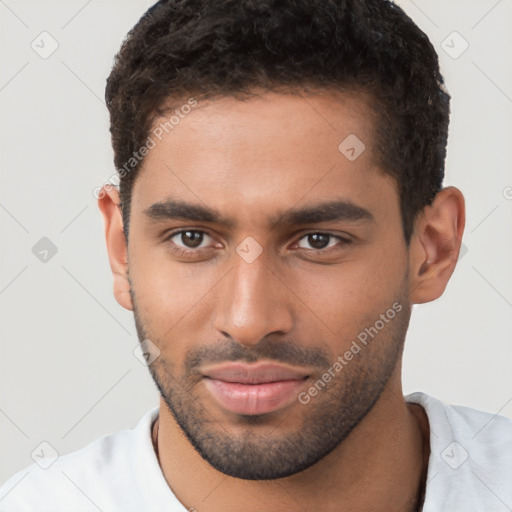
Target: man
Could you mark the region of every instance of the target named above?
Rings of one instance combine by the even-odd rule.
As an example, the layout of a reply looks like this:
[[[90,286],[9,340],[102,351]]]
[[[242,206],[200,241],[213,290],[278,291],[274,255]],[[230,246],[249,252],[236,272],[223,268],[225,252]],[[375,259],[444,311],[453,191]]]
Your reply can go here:
[[[450,99],[443,85],[436,54],[428,39],[398,7],[384,0],[211,0],[160,1],[143,16],[124,42],[107,83],[106,96],[120,189],[106,184],[98,195],[118,304],[134,312],[137,331],[152,376],[161,394],[160,407],[149,411],[135,428],[107,436],[76,452],[61,457],[47,470],[14,475],[0,490],[0,510],[202,511],[500,511],[512,508],[511,420],[460,406],[449,406],[421,392],[402,396],[401,359],[412,306],[440,298],[456,265],[464,228],[464,199],[458,188],[442,188]]]

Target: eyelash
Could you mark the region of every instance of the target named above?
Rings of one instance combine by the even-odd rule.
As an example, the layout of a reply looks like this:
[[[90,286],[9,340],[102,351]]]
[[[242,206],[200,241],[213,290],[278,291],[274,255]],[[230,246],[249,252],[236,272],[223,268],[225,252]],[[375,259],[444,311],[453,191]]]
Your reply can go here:
[[[326,249],[304,249],[310,253],[319,254],[330,254],[331,251],[339,250],[345,246],[349,245],[353,242],[350,240],[331,233],[320,231],[312,231],[302,235],[294,245],[298,244],[300,241],[308,236],[315,234],[319,234],[331,237],[336,239],[340,242],[341,248],[338,246],[329,247]],[[171,240],[176,236],[187,232],[198,233],[205,235],[210,236],[206,231],[190,229],[176,231],[170,234],[165,238],[164,242],[171,242],[173,252],[181,256],[189,256],[193,254],[198,254],[202,249],[206,249],[208,248],[190,249],[185,249],[175,245]]]

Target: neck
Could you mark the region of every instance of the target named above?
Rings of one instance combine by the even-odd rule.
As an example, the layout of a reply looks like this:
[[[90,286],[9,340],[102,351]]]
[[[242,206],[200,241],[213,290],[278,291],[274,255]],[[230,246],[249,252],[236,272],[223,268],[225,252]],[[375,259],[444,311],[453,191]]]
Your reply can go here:
[[[385,390],[374,406],[360,423],[340,445],[315,465],[292,476],[276,480],[256,481],[236,479],[219,472],[202,459],[183,434],[162,399],[160,406],[160,415],[154,426],[155,450],[165,478],[176,496],[187,507],[207,512],[239,510],[240,496],[244,496],[244,503],[254,503],[254,510],[271,510],[285,507],[290,512],[318,509],[320,500],[324,511],[366,510],[381,511],[397,510],[415,512],[421,509],[428,467],[429,447],[429,429],[427,416],[421,406],[405,403],[402,393]],[[244,505],[246,510],[253,510]]]

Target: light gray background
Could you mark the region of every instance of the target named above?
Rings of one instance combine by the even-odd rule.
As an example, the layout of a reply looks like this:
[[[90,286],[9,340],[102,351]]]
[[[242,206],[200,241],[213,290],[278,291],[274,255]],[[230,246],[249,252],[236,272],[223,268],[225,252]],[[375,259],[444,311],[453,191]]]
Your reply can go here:
[[[0,482],[32,462],[31,453],[45,440],[61,454],[78,449],[101,436],[135,425],[144,412],[158,404],[158,396],[146,368],[133,354],[137,341],[132,315],[114,301],[101,218],[92,191],[114,172],[106,106],[103,101],[105,81],[122,40],[153,0],[90,0],[44,1],[0,0],[0,131],[1,157],[0,220],[2,245],[0,287],[1,324],[0,339]],[[512,267],[512,142],[512,67],[510,62],[512,1],[403,0],[399,2],[430,38],[438,51],[452,102],[452,115],[445,185],[458,185],[467,200],[467,224],[463,242],[467,248],[442,299],[414,308],[404,356],[404,393],[422,390],[450,403],[462,404],[512,417]],[[45,60],[30,47],[45,30],[58,42],[59,48]],[[31,250],[42,237],[48,237],[57,247],[58,253],[43,264]],[[457,59],[448,55],[441,45],[454,55],[462,50],[463,41],[452,33],[456,30],[470,45]]]

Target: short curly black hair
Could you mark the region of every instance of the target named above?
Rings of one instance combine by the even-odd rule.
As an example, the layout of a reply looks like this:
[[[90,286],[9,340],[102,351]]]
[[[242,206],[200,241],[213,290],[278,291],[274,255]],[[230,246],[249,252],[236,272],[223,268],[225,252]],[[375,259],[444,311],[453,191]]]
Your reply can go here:
[[[144,144],[156,118],[193,96],[196,100],[226,96],[242,99],[255,90],[296,92],[329,89],[367,93],[377,116],[375,150],[381,168],[395,179],[399,189],[404,237],[409,245],[416,215],[431,202],[442,186],[448,129],[450,97],[445,88],[436,53],[428,38],[398,6],[386,0],[161,0],[148,10],[126,36],[107,80],[105,95],[111,121],[111,133],[115,165],[120,177],[120,197],[126,240],[128,236],[131,191],[143,159],[132,157]]]

